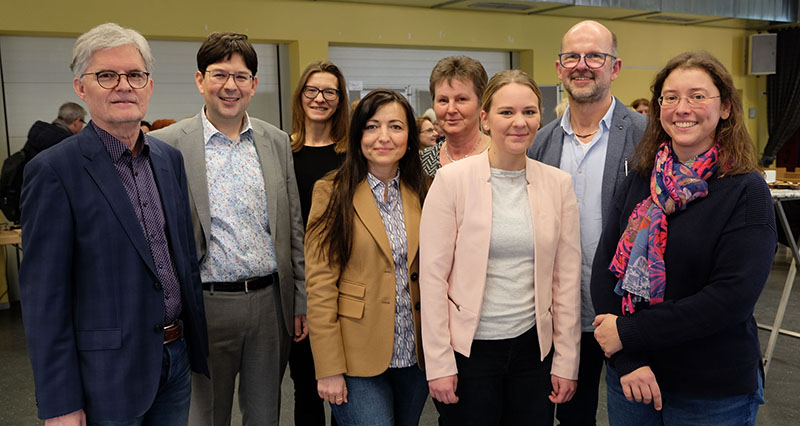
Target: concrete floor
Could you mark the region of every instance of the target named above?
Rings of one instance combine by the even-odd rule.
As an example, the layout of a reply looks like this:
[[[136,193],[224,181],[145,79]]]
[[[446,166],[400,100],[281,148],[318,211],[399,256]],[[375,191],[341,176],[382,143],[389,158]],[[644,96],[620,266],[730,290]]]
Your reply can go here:
[[[19,304],[12,302],[11,309],[0,311],[0,426],[25,426],[43,424],[36,417],[33,385],[31,369],[27,354]],[[778,340],[774,356],[768,374],[765,389],[766,404],[760,409],[757,424],[765,426],[800,425],[800,339],[782,336]],[[773,324],[791,258],[787,249],[783,248],[778,251],[770,278],[755,310],[755,316],[758,323]],[[800,287],[791,297],[783,324],[784,329],[800,331]],[[283,386],[282,416],[281,425],[293,425],[292,383],[287,374]],[[436,412],[429,399],[419,425],[436,425]],[[601,379],[601,399],[597,417],[599,425],[609,425],[605,408],[605,388]],[[769,332],[760,331],[762,350],[766,350]],[[235,411],[233,425],[241,425],[241,415]]]

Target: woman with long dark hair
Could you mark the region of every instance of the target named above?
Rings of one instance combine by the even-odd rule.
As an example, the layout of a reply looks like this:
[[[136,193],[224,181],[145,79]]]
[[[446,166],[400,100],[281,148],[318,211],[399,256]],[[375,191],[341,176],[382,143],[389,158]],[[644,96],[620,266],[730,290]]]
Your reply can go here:
[[[730,74],[718,60],[706,52],[688,52],[671,59],[653,81],[649,124],[636,152],[635,173],[626,178],[601,238],[593,265],[591,288],[595,311],[595,337],[609,359],[607,365],[608,410],[611,425],[754,425],[759,404],[763,402],[763,383],[760,347],[753,310],[770,271],[776,244],[776,226],[770,193],[757,165],[754,146],[744,125],[742,103]]]
[[[403,96],[391,90],[377,89],[365,96],[355,109],[351,123],[348,148],[342,167],[315,184],[305,243],[309,328],[320,397],[330,402],[335,417],[339,425],[376,424],[417,425],[427,397],[427,386],[421,364],[423,360],[420,340],[418,262],[419,220],[427,189],[418,154],[419,139],[412,108]]]

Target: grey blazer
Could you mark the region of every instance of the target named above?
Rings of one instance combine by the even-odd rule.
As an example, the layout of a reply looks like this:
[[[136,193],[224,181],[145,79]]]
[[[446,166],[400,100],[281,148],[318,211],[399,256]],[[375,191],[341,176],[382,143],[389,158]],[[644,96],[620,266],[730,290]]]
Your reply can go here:
[[[635,147],[641,139],[647,124],[647,118],[640,114],[627,108],[619,99],[615,98],[616,102],[612,117],[611,126],[603,176],[601,201],[602,209],[602,218],[604,227],[615,196],[616,190],[625,178],[625,162],[630,170]],[[564,132],[560,124],[562,118],[557,118],[539,130],[533,144],[527,151],[528,157],[556,167],[560,167],[563,143]]]
[[[288,135],[276,127],[261,120],[250,117],[256,149],[261,165],[266,189],[270,229],[274,242],[277,259],[281,301],[284,324],[289,335],[294,335],[294,315],[306,314],[303,243],[304,233],[299,198]],[[194,233],[198,259],[201,263],[205,257],[210,240],[211,223],[202,121],[199,114],[149,134],[175,147],[183,154],[187,174]]]

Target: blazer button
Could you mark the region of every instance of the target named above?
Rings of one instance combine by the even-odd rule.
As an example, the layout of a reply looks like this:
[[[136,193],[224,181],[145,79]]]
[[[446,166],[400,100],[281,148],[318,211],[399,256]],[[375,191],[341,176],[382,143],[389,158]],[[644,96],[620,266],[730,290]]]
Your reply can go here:
[[[157,281],[156,283],[155,281],[153,285],[154,289],[155,289],[160,291],[163,288],[161,283]]]
[[[420,302],[417,302],[414,307],[415,307],[416,310],[420,310],[421,304],[420,306]]]
[[[410,274],[410,280],[412,281],[416,281],[418,278],[418,274],[415,272],[414,272]]]

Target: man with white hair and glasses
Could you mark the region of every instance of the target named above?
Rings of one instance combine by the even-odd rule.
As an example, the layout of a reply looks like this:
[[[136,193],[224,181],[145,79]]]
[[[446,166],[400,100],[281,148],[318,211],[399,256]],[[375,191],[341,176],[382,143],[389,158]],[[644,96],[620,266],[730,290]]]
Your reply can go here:
[[[611,95],[610,86],[620,72],[622,61],[618,56],[616,36],[606,27],[596,21],[582,21],[570,28],[562,38],[561,51],[555,63],[556,71],[569,97],[569,105],[563,116],[549,123],[540,130],[528,152],[529,157],[571,173],[579,207],[582,259],[581,290],[581,350],[577,392],[571,401],[557,407],[556,415],[560,425],[595,425],[599,383],[604,357],[603,351],[594,339],[592,322],[595,316],[589,285],[593,260],[603,225],[611,209],[616,189],[626,177],[635,147],[643,135],[647,121],[645,117],[627,108],[623,102]]]
[[[154,87],[149,75],[154,62],[146,40],[136,31],[105,23],[78,37],[73,50],[74,90],[87,105],[93,120],[80,132],[39,155],[26,165],[21,205],[25,256],[21,264],[20,281],[23,316],[36,389],[38,415],[49,425],[134,425],[175,426],[187,424],[191,387],[191,370],[208,375],[206,326],[199,271],[193,237],[186,177],[181,154],[161,141],[144,135],[139,128]]]

